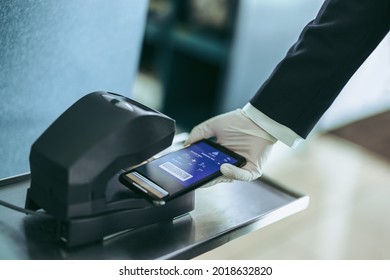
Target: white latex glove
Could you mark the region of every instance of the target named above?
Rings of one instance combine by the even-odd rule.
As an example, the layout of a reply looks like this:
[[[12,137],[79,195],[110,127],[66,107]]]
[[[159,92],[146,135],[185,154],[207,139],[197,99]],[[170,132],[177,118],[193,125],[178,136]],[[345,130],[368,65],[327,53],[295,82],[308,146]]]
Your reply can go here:
[[[185,144],[190,144],[200,140],[212,137],[216,137],[218,143],[228,148],[245,157],[247,162],[242,168],[229,164],[221,164],[221,171],[223,176],[205,186],[209,186],[221,182],[234,180],[249,181],[259,178],[262,173],[262,168],[269,154],[276,139],[265,131],[251,120],[241,108],[233,111],[214,117],[194,127]]]

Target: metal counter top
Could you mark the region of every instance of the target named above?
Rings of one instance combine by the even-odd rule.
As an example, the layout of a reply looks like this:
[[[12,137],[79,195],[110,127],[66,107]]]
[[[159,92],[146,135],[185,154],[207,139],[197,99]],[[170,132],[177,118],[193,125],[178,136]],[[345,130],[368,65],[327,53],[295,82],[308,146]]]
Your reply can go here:
[[[170,221],[150,225],[135,229],[128,230],[99,242],[73,248],[69,248],[55,239],[56,222],[50,218],[27,215],[0,206],[0,259],[130,259],[190,259],[215,248],[241,236],[303,210],[308,206],[309,200],[307,196],[294,193],[264,178],[251,182],[238,182],[223,184],[219,184],[209,188],[203,188],[196,190],[196,196],[195,209],[187,214]],[[26,192],[30,182],[28,175],[0,181],[0,200],[24,207]]]

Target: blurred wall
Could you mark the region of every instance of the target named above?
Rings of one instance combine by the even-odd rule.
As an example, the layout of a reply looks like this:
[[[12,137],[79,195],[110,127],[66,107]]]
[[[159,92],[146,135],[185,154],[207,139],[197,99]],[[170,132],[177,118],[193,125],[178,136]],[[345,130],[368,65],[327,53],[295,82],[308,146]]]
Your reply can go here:
[[[221,105],[220,111],[228,111],[245,105],[271,73],[276,65],[285,55],[290,47],[297,39],[301,31],[306,24],[315,17],[324,0],[300,0],[290,1],[286,0],[268,1],[245,0],[239,2],[240,8],[237,20],[234,43],[232,51],[228,77],[225,86],[225,97]]]
[[[245,105],[271,73],[279,61],[283,58],[290,47],[297,39],[304,26],[315,17],[324,0],[302,0],[290,1],[286,0],[268,1],[245,0],[240,2],[240,8],[231,60],[229,68],[230,71],[225,86],[225,96],[220,108],[220,112],[231,110]],[[318,124],[317,129],[327,130],[384,110],[390,109],[390,40],[388,36],[355,74],[340,94],[334,103]]]
[[[82,96],[92,91],[101,90],[111,91],[126,95],[130,95],[134,78],[138,67],[138,56],[142,39],[146,14],[147,0],[117,0],[113,1],[101,0],[2,0],[0,4],[0,126],[0,178],[11,176],[29,171],[28,157],[31,144],[60,114]]]

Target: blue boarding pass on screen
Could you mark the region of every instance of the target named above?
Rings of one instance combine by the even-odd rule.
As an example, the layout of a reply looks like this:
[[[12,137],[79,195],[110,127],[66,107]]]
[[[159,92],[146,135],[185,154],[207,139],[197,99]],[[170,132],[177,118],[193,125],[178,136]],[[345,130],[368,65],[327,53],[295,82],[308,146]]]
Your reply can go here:
[[[227,163],[233,164],[237,162],[236,159],[207,144],[206,143],[201,142],[170,154],[168,154],[152,162],[153,168],[158,168],[171,176],[185,187],[197,182],[219,171],[222,164]]]

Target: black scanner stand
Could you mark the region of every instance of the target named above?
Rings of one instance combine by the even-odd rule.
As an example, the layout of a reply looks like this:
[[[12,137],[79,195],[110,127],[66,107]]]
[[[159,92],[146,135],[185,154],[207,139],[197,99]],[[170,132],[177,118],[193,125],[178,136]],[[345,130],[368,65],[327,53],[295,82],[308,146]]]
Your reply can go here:
[[[25,208],[32,210],[42,209],[58,221],[57,237],[71,247],[98,241],[108,236],[125,230],[172,219],[194,210],[195,194],[192,192],[172,200],[159,207],[140,197],[119,182],[118,177],[122,171],[143,162],[171,145],[175,132],[175,121],[161,113],[123,96],[107,92],[93,92],[80,99],[61,115],[32,145],[30,154],[31,184],[27,192]]]

